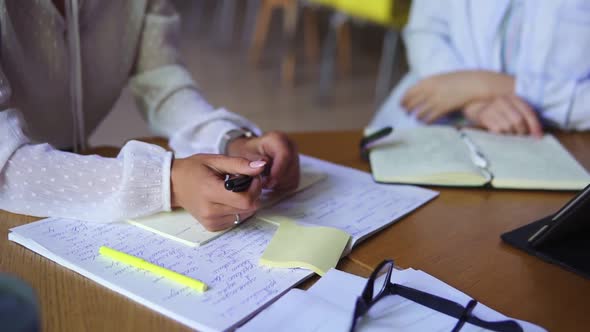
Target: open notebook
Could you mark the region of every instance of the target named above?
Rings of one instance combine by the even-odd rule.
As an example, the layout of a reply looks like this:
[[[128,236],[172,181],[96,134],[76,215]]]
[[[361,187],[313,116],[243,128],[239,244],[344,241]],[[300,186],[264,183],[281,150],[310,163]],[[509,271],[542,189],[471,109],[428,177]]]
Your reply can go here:
[[[271,268],[260,265],[259,261],[277,230],[276,225],[255,217],[230,230],[215,240],[198,247],[190,247],[126,223],[96,223],[54,218],[47,219],[12,228],[8,236],[12,240],[116,292],[199,331],[226,331],[253,315],[264,306],[287,291],[291,287],[312,274],[309,270]],[[302,155],[302,163],[309,164],[327,176],[324,180],[269,208],[274,216],[281,215],[298,223],[324,227],[333,227],[347,232],[354,239],[360,240],[391,224],[436,197],[437,192],[413,186],[392,186],[376,184],[367,173],[308,157]],[[98,251],[101,246],[107,246],[206,283],[210,289],[202,293],[173,281],[100,255]]]
[[[370,159],[374,179],[378,182],[389,183],[403,183],[450,186],[470,186],[474,187],[491,185],[496,188],[558,190],[574,190],[583,189],[590,181],[590,175],[551,134],[539,139],[528,137],[498,135],[474,129],[456,129],[452,127],[431,126],[396,130],[388,137],[371,148]]]
[[[170,239],[174,240],[189,246],[197,246],[202,245],[216,238],[228,230],[213,232],[207,230],[191,215],[183,209],[179,209],[171,212],[163,212],[141,218],[127,221],[132,224]],[[291,192],[283,193],[274,192],[269,190],[264,190],[261,197],[262,207],[268,207],[289,196],[299,191],[303,190],[325,178],[326,174],[303,162],[302,161],[300,183],[297,189]]]

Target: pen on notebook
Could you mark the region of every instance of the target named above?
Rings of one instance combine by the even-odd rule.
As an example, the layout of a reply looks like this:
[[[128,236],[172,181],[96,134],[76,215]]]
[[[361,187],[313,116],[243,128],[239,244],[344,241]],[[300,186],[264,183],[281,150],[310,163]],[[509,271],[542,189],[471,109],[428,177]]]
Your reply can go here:
[[[393,132],[393,127],[387,126],[367,136],[362,138],[360,142],[360,155],[362,160],[369,161],[369,145],[374,142],[382,138],[387,136]]]
[[[360,145],[361,149],[365,149],[368,144],[372,143],[377,140],[387,136],[392,133],[393,129],[393,127],[389,126],[387,126],[367,136],[362,138]]]
[[[186,276],[160,266],[148,262],[142,259],[116,250],[102,245],[99,249],[99,253],[116,261],[122,262],[130,265],[136,267],[147,270],[155,274],[177,282],[181,284],[192,288],[198,291],[203,292],[207,290],[207,285],[200,281]]]
[[[468,147],[471,153],[472,159],[476,166],[486,169],[489,165],[489,164],[485,156],[484,155],[466,133],[461,131],[460,136]]]

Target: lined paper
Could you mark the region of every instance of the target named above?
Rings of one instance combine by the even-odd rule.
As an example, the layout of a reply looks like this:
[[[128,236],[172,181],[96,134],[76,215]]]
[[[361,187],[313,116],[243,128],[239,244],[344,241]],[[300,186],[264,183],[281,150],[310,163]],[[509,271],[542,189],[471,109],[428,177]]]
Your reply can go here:
[[[216,331],[230,329],[254,314],[264,306],[313,273],[309,270],[260,267],[259,260],[277,228],[275,224],[261,220],[256,217],[199,247],[189,247],[126,223],[110,224],[96,224],[65,219],[51,218],[11,229],[9,239],[136,301],[192,328],[204,331]],[[343,230],[358,240],[393,222],[436,196],[434,191],[408,186],[381,185],[373,183],[369,174],[308,157],[301,158],[329,176],[326,179],[274,206],[260,211],[258,215],[281,215],[303,225],[327,226]],[[103,245],[136,256],[174,271],[205,282],[210,288],[204,294],[147,272],[98,255],[98,248]]]
[[[263,221],[253,220],[210,243],[197,248],[188,247],[128,224],[95,224],[72,220],[52,218],[18,227],[9,234],[10,239],[46,257],[142,304],[175,319],[192,328],[205,331],[225,330],[249,315],[254,311],[312,273],[308,270],[294,269],[275,269],[259,266],[258,261],[274,232],[275,226]],[[179,273],[198,279],[206,283],[210,289],[202,293],[151,273],[99,255],[98,248],[103,245],[136,256]]]
[[[388,185],[375,183],[369,173],[330,163],[313,158],[307,157],[306,161],[315,168],[329,175],[326,179],[288,199],[258,213],[257,217],[271,222],[279,216],[307,225],[318,225],[337,228],[351,235],[353,245],[382,228],[399,219],[437,196],[438,192],[418,187],[402,185]]]

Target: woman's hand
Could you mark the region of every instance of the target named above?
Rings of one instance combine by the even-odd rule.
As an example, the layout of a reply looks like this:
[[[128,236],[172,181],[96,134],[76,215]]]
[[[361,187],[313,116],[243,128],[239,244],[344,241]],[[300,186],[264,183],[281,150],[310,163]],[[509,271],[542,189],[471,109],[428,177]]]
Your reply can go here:
[[[265,134],[259,137],[243,138],[239,138],[231,142],[228,146],[227,151],[229,156],[242,157],[251,160],[266,160],[268,164],[267,174],[263,174],[263,187],[269,189],[284,191],[294,190],[298,186],[300,174],[299,157],[295,143],[290,140],[284,133],[273,131]]]
[[[488,101],[476,101],[469,104],[462,110],[465,117],[475,124],[488,130],[494,133],[505,134],[528,135],[539,137],[543,136],[542,126],[535,111],[524,101],[516,95],[512,94],[494,98]]]
[[[408,90],[402,99],[401,103],[404,108],[409,112],[415,113],[417,118],[427,123],[431,123],[450,113],[457,111],[464,107],[469,103],[475,100],[485,99],[512,93],[514,89],[514,79],[508,75],[487,71],[459,71],[451,73],[431,76],[422,80]]]
[[[218,155],[197,154],[187,158],[174,160],[171,172],[171,206],[176,207],[182,207],[197,219],[208,231],[219,231],[233,226],[236,219],[238,213],[240,220],[244,220],[254,214],[259,207],[258,201],[262,188],[260,175],[263,171],[266,162],[261,160],[253,161],[241,158]],[[225,174],[241,174],[255,177],[249,187],[248,191],[242,192],[227,191],[224,187]]]

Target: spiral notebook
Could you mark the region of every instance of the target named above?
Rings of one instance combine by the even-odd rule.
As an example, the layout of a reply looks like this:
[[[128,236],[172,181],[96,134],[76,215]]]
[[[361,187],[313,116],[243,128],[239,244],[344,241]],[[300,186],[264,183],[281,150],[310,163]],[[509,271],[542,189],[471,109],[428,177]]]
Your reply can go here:
[[[577,161],[557,140],[554,136],[547,134],[540,139],[531,137],[503,135],[499,135],[474,129],[460,129],[442,126],[430,126],[396,130],[389,136],[372,147],[369,156],[374,180],[378,182],[449,186],[478,187],[488,187],[512,189],[567,190],[580,190],[590,183],[590,175]]]

